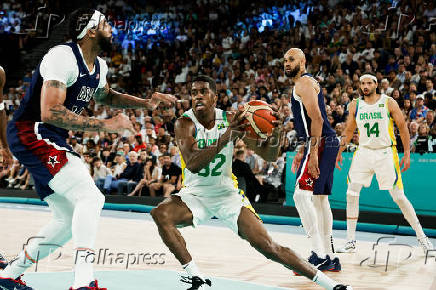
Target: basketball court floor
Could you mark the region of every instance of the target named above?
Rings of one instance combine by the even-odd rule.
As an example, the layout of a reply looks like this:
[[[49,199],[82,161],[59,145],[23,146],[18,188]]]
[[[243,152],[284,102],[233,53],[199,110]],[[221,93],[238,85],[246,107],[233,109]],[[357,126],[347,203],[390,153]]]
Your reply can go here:
[[[157,229],[149,214],[104,210],[101,218],[96,247],[97,256],[95,264],[96,276],[102,286],[112,290],[142,289],[161,290],[187,289],[190,285],[180,282],[181,266],[160,239]],[[265,258],[228,229],[222,226],[218,220],[212,220],[196,229],[190,228],[181,229],[193,258],[206,276],[212,280],[212,289],[223,290],[322,289],[303,277],[294,276],[291,271]],[[390,236],[381,234],[358,232],[358,252],[354,254],[338,254],[343,266],[342,272],[327,274],[335,279],[351,285],[356,289],[436,289],[436,257],[426,257],[421,249],[417,247],[416,237]],[[12,258],[22,249],[25,239],[37,234],[38,230],[50,220],[50,213],[47,207],[41,206],[0,203],[0,251],[8,258]],[[74,256],[71,241],[26,272],[24,279],[31,286],[39,290],[56,290],[67,289],[72,285]],[[293,248],[304,257],[309,256],[308,241],[301,227],[280,225],[266,225],[273,238],[281,244]],[[346,235],[345,231],[334,231],[336,246],[342,245]],[[432,239],[432,243],[436,245],[436,240]]]

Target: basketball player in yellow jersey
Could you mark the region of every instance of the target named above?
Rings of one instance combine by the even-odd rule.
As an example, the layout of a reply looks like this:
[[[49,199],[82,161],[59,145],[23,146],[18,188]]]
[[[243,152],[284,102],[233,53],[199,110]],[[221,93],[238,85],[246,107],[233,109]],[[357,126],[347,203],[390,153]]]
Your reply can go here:
[[[356,242],[355,235],[359,210],[359,196],[362,186],[368,187],[375,172],[380,190],[388,190],[394,201],[400,208],[405,218],[416,232],[419,244],[426,251],[434,248],[425,235],[412,205],[404,194],[401,172],[406,171],[410,166],[410,136],[402,113],[396,101],[386,95],[376,93],[377,83],[376,77],[368,72],[360,77],[360,87],[363,97],[352,101],[349,106],[349,113],[340,150],[337,155],[336,166],[339,170],[342,163],[342,152],[350,141],[357,126],[359,134],[359,146],[353,158],[348,177],[347,202],[347,242],[343,248],[337,250],[337,252],[347,253],[356,252]],[[393,121],[397,125],[404,148],[404,156],[400,163],[396,147],[396,139],[394,133]],[[400,166],[404,167],[400,171]]]
[[[194,79],[191,90],[192,102],[192,109],[186,112],[176,121],[175,128],[176,142],[181,152],[183,172],[183,180],[184,186],[180,192],[166,199],[156,208],[152,210],[151,214],[158,227],[159,233],[164,242],[183,266],[189,276],[181,280],[192,285],[188,290],[205,289],[211,287],[211,281],[203,276],[197,267],[186,247],[186,243],[176,227],[196,226],[214,216],[218,217],[223,223],[266,257],[300,273],[326,289],[343,290],[352,288],[337,283],[318,270],[291,250],[276,243],[272,240],[244,193],[240,191],[234,181],[232,170],[233,142],[237,139],[242,137],[241,125],[244,120],[244,114],[241,110],[235,115],[231,115],[226,112],[216,108],[217,97],[215,80],[207,76],[200,76]],[[277,139],[281,133],[281,128],[275,128],[273,134],[276,138],[269,138],[259,147],[256,141],[243,139],[247,145],[268,162],[276,160],[280,145]]]
[[[5,106],[3,100],[3,90],[6,80],[6,75],[4,70],[0,65],[0,141],[1,149],[0,153],[2,157],[4,165],[8,165],[12,164],[12,155],[9,149],[6,136],[6,128],[7,118],[5,110]]]

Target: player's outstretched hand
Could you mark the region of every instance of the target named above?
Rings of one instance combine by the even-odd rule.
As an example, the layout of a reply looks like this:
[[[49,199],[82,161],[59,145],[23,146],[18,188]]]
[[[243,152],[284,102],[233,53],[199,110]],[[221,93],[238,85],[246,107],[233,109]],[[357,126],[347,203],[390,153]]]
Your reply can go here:
[[[400,169],[402,166],[401,172],[403,172],[409,169],[410,167],[410,156],[409,154],[405,154],[401,160],[400,165]]]
[[[111,119],[106,120],[106,127],[108,132],[111,133],[122,133],[125,129],[129,130],[132,134],[136,134],[132,123],[129,119],[125,114],[120,113],[114,117],[110,118]]]
[[[169,94],[165,94],[157,92],[154,92],[151,98],[151,104],[153,105],[153,109],[154,109],[162,102],[163,102],[168,105],[173,105],[177,100],[177,98],[173,95]]]
[[[228,113],[229,126],[229,130],[231,130],[232,135],[232,139],[242,138],[242,136],[245,132],[245,130],[249,125],[249,123],[244,123],[245,117],[246,112],[244,110],[242,106],[235,112],[237,113],[229,112]]]
[[[341,170],[341,165],[342,167],[343,161],[342,154],[340,153],[339,152],[336,158],[336,168],[340,170]]]

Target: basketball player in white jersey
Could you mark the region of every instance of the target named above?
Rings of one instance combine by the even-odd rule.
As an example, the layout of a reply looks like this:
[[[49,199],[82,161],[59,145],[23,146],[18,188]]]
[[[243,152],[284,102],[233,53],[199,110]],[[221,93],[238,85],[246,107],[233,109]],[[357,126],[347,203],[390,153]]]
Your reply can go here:
[[[377,79],[373,74],[366,73],[360,77],[360,87],[363,97],[352,101],[349,106],[349,114],[336,161],[336,167],[340,169],[339,162],[342,166],[342,153],[351,139],[357,126],[359,134],[359,146],[353,158],[348,177],[347,202],[347,243],[337,252],[351,253],[356,251],[356,240],[355,236],[359,209],[359,195],[362,187],[368,187],[371,183],[372,178],[375,172],[380,190],[388,190],[394,201],[400,208],[405,218],[415,231],[420,245],[426,251],[434,247],[425,235],[412,205],[405,195],[401,176],[401,172],[406,171],[410,166],[410,136],[402,113],[396,101],[386,95],[376,93]],[[396,147],[396,139],[394,133],[394,121],[399,129],[400,135],[404,149],[404,156],[400,163]]]
[[[6,81],[6,75],[4,69],[0,65],[0,137],[1,153],[0,153],[3,160],[3,164],[6,166],[12,164],[12,153],[11,153],[7,142],[6,133],[6,128],[7,118],[5,110],[5,106],[3,100],[3,91]]]
[[[93,255],[100,213],[103,207],[105,198],[96,186],[88,170],[78,155],[66,141],[69,130],[116,132],[120,133],[127,129],[133,131],[133,126],[126,115],[120,114],[109,119],[101,120],[79,115],[94,97],[101,104],[122,108],[143,108],[154,109],[161,101],[170,102],[176,99],[172,96],[156,93],[148,100],[117,92],[109,88],[106,78],[108,69],[105,61],[97,56],[104,50],[111,49],[112,29],[104,16],[99,11],[82,8],[72,13],[70,20],[70,33],[73,41],[56,46],[49,50],[35,70],[30,87],[7,128],[7,139],[14,156],[29,170],[34,179],[37,192],[41,199],[46,201],[53,214],[52,220],[29,240],[22,252],[0,272],[0,290],[32,290],[20,279],[23,272],[39,260],[48,256],[50,252],[63,245],[72,238],[74,246],[74,282],[70,290],[97,290],[102,289],[94,278],[93,265],[88,257]]]
[[[303,275],[327,289],[352,289],[334,281],[300,257],[292,250],[275,243],[268,234],[259,217],[242,191],[238,189],[236,179],[232,172],[233,142],[242,136],[241,125],[244,120],[244,114],[241,110],[235,115],[231,115],[224,111],[215,108],[217,100],[215,80],[206,76],[200,76],[193,80],[191,95],[192,95],[192,108],[176,121],[175,127],[176,141],[181,153],[183,183],[184,187],[176,194],[166,199],[150,212],[157,225],[161,238],[182,265],[188,275],[181,280],[192,285],[188,290],[205,289],[211,287],[211,281],[203,276],[197,267],[186,247],[186,243],[177,228],[191,225],[195,227],[214,216],[218,217],[223,223],[266,257],[285,266]],[[260,156],[268,161],[276,160],[280,146],[281,127],[274,129],[272,136],[260,146],[256,146],[258,141],[244,138],[244,142]]]

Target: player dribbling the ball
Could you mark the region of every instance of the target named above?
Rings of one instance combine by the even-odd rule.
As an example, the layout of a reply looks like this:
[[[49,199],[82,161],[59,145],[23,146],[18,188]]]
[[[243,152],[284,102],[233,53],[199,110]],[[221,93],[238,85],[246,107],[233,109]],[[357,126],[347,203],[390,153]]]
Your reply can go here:
[[[205,289],[211,286],[211,281],[205,278],[196,265],[186,247],[186,243],[177,227],[196,226],[214,216],[218,217],[227,226],[267,258],[279,263],[303,275],[327,289],[351,289],[332,280],[296,254],[293,250],[275,243],[268,234],[259,217],[244,194],[238,189],[232,172],[233,142],[244,135],[244,112],[240,111],[233,115],[216,108],[217,97],[215,81],[207,76],[199,76],[193,80],[191,93],[192,101],[192,109],[186,112],[176,122],[175,127],[176,141],[181,153],[184,186],[180,192],[166,199],[150,212],[157,225],[161,238],[182,265],[188,275],[181,280],[191,284],[190,290]],[[257,146],[257,141],[243,138],[244,142],[260,156],[268,161],[275,161],[281,144],[275,140],[281,134],[281,126],[277,126],[271,135],[276,138],[268,138],[261,147]]]

